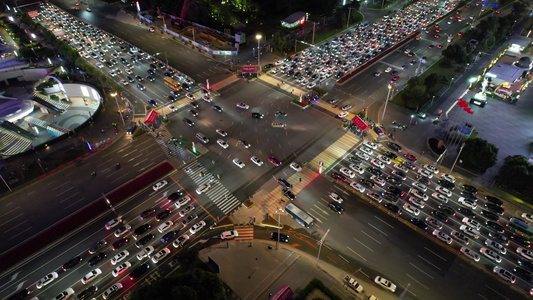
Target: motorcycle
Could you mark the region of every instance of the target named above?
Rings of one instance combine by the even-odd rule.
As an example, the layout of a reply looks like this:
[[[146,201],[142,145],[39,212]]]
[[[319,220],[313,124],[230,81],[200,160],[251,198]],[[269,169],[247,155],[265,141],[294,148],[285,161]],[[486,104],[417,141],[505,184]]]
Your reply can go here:
[[[97,173],[93,171],[91,174],[91,176],[95,176],[96,174]]]

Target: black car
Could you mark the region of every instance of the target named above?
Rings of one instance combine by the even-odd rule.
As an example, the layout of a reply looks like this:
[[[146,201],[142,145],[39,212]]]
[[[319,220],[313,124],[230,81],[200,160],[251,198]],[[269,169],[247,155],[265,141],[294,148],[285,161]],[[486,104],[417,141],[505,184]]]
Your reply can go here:
[[[397,159],[397,155],[389,151],[386,151],[384,155],[390,159],[392,160]]]
[[[150,82],[151,82],[155,81],[155,78],[153,76],[149,75],[145,78]]]
[[[277,182],[281,185],[288,189],[290,189],[294,186],[291,184],[286,180],[282,178],[278,178]]]
[[[128,82],[133,83],[135,81],[132,77],[128,76],[127,75],[126,79]]]
[[[154,75],[156,72],[156,70],[152,69],[148,69],[147,72],[149,75]]]
[[[286,117],[287,115],[288,114],[282,111],[277,111],[273,114],[277,117],[278,116]]]
[[[107,242],[105,240],[101,240],[88,250],[89,254],[93,254],[102,249],[107,245]]]
[[[388,175],[384,177],[385,180],[392,185],[399,186],[401,186],[403,181],[398,179],[391,175]]]
[[[98,289],[96,286],[90,286],[90,287],[86,289],[80,293],[76,296],[76,299],[80,300],[84,300],[88,299],[95,294]]]
[[[177,100],[176,96],[172,95],[168,95],[167,98],[167,100],[171,101],[169,102],[173,102],[177,101]]]
[[[513,270],[513,272],[517,275],[521,277],[525,280],[529,282],[533,282],[533,273],[527,269],[524,268],[519,266],[515,266]]]
[[[215,105],[211,108],[214,108],[212,109],[218,112],[223,112],[223,109],[219,106]]]
[[[486,221],[486,225],[491,228],[499,232],[503,233],[505,230],[505,228],[501,225],[495,222],[491,221]]]
[[[149,269],[149,264],[145,263],[141,265],[133,270],[129,275],[130,280],[134,280],[137,279]]]
[[[385,203],[384,206],[386,208],[390,211],[396,214],[401,214],[402,211],[401,210],[399,207],[393,204],[389,203]]]
[[[138,89],[142,91],[144,91],[146,89],[145,86],[140,83],[138,83],[137,86]]]
[[[369,167],[368,166],[367,171],[370,173],[379,177],[383,176],[383,172],[375,167]]]
[[[409,221],[413,224],[421,229],[426,230],[427,230],[428,226],[426,222],[417,218],[413,218]]]
[[[503,201],[498,198],[491,196],[485,196],[485,200],[491,203],[496,205],[501,206],[503,205]]]
[[[387,143],[388,147],[398,152],[401,152],[402,148],[402,147],[395,143],[394,143],[391,142]]]
[[[330,207],[330,209],[339,214],[343,214],[342,213],[344,210],[343,206],[340,204],[334,201],[332,201],[328,203],[328,207]]]
[[[489,232],[489,237],[493,238],[495,240],[499,243],[507,247],[508,245],[509,247],[509,240],[506,236],[501,233],[497,232]]]
[[[490,203],[486,203],[485,205],[489,210],[501,215],[503,215],[505,212],[504,208],[498,205],[497,205]]]
[[[150,233],[151,234],[149,234],[138,240],[135,244],[135,245],[137,248],[141,248],[143,246],[147,243],[155,238],[155,235]]]
[[[459,207],[457,210],[464,215],[472,218],[476,218],[476,213],[470,209],[465,207]]]
[[[160,221],[164,219],[170,215],[171,211],[168,209],[167,209],[163,211],[156,216],[156,221]]]
[[[191,90],[192,87],[188,84],[184,83],[183,83],[181,87],[182,87],[182,89],[187,91]]]
[[[432,182],[433,181],[425,176],[417,175],[417,181],[427,186],[429,186]]]
[[[451,190],[455,189],[455,184],[449,181],[444,179],[440,179],[438,182],[439,185],[448,189]]]
[[[137,81],[141,82],[145,80],[141,77],[142,76],[137,75],[134,77],[138,80]]]
[[[407,177],[406,173],[405,173],[402,171],[398,170],[394,170],[392,174],[395,176],[400,177],[398,178],[405,179]]]
[[[461,195],[465,197],[466,198],[471,199],[475,201],[477,201],[477,197],[475,193],[473,193],[465,191],[461,191]]]
[[[114,242],[111,247],[114,252],[116,250],[123,246],[129,242],[129,238],[123,238]]]
[[[466,184],[462,186],[462,187],[464,191],[472,193],[477,194],[478,190],[476,187]]]
[[[279,241],[281,242],[288,243],[289,241],[289,236],[285,234],[280,233],[279,236]],[[278,239],[278,233],[276,232],[272,232],[269,239],[277,241]]]
[[[6,299],[9,300],[23,300],[32,292],[28,289],[24,289],[15,293],[8,298]]]
[[[396,202],[398,200],[398,196],[395,194],[390,192],[386,192],[382,194],[383,197],[388,200],[392,202]]]
[[[443,205],[439,205],[439,209],[445,213],[449,216],[454,216],[456,215],[456,211],[452,208],[449,206]]]
[[[444,213],[440,211],[434,210],[431,213],[434,217],[441,221],[446,222],[448,222],[448,216]]]
[[[107,254],[103,252],[98,254],[93,256],[93,257],[89,259],[88,264],[90,266],[94,266],[98,263],[103,260],[107,257]]]
[[[149,99],[148,101],[148,105],[149,104],[153,106],[156,106],[156,101],[152,99]]]
[[[287,189],[283,189],[282,191],[284,196],[288,198],[289,200],[294,201],[296,197],[295,196],[291,191]]]
[[[198,112],[192,109],[188,111],[190,115],[191,114],[192,116],[196,116],[194,117],[198,116]]]
[[[362,163],[361,159],[360,159],[355,156],[352,156],[349,158],[350,162],[351,162],[357,165],[360,165]]]
[[[169,202],[175,201],[184,195],[184,192],[182,190],[178,190],[180,191],[177,191],[169,195],[167,199],[168,199]]]
[[[189,102],[189,106],[190,106],[195,109],[199,108],[199,105],[195,102]]]
[[[264,114],[259,113],[255,112],[251,114],[252,118],[262,119],[264,118]]]
[[[481,213],[483,215],[489,219],[490,219],[497,222],[499,221],[499,215],[490,211],[486,210],[482,210]]]
[[[144,211],[139,215],[139,216],[142,221],[144,219],[155,213],[155,209],[148,209]]]
[[[374,188],[375,186],[375,182],[367,179],[361,179],[360,183],[363,185],[367,186],[369,188]]]
[[[166,243],[173,239],[176,235],[176,232],[174,231],[170,231],[168,232],[164,235],[162,236],[161,241],[162,243]]]
[[[531,271],[533,271],[533,262],[530,261],[526,259],[522,258],[521,257],[518,261],[518,264],[523,267]]]
[[[151,225],[149,224],[145,224],[136,228],[134,232],[133,233],[134,237],[137,237],[142,234],[149,230],[151,227]]]
[[[79,264],[82,260],[83,259],[79,256],[73,258],[64,264],[62,266],[63,270],[66,271],[74,267]]]
[[[388,192],[389,192],[397,196],[401,196],[405,193],[399,188],[394,186],[390,186],[387,188]]]
[[[194,126],[195,123],[192,121],[186,118],[183,119],[184,124],[188,125],[190,127]]]
[[[521,236],[512,234],[509,239],[515,243],[519,245],[524,247],[529,248],[531,247],[531,244],[529,240]]]
[[[198,218],[198,215],[196,214],[192,214],[194,215],[189,215],[187,218],[182,221],[182,225],[185,227],[192,221]]]

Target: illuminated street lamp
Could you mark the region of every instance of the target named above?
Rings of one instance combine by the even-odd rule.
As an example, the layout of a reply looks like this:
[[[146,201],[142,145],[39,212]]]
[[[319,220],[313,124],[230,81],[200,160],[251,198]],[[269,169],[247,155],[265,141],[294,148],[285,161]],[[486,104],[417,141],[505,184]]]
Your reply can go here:
[[[119,105],[118,100],[116,96],[117,96],[117,93],[115,92],[113,93],[110,94],[110,95],[115,98],[117,106],[118,111],[122,121],[124,128],[126,128],[124,119],[122,113],[122,112]]]
[[[412,124],[412,120],[415,115],[413,113],[410,117],[410,124],[409,122],[410,126]]]
[[[468,82],[470,83],[469,88],[472,88],[473,83],[477,82],[477,78],[475,77],[473,77],[469,79]]]
[[[259,70],[258,71],[258,76],[261,70],[260,57],[260,41],[262,37],[262,35],[257,33],[256,38],[258,42],[257,55],[258,53],[258,66]]]
[[[385,104],[382,115],[381,122],[383,123],[384,118],[388,102],[391,94],[392,87],[393,86],[389,84],[388,87],[389,90],[387,96]]]

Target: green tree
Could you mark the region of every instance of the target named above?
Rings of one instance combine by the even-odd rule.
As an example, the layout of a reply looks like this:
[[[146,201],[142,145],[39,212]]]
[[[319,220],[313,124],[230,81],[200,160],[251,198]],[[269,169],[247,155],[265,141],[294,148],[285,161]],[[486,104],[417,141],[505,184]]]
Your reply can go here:
[[[460,157],[463,161],[463,165],[468,168],[474,171],[483,173],[489,168],[495,165],[497,161],[497,157],[499,150],[495,145],[490,143],[483,139],[479,138],[472,139],[468,139],[466,142]]]
[[[421,105],[426,102],[429,98],[429,94],[428,94],[425,86],[423,85],[415,85],[413,86],[407,86],[404,90],[403,97],[407,107],[411,109],[416,110],[420,109]]]
[[[467,59],[467,55],[466,51],[464,47],[458,44],[455,43],[450,45],[443,51],[442,52],[443,56],[451,61],[455,62],[459,64],[463,64],[466,63]]]
[[[274,50],[281,52],[285,51],[284,50],[287,46],[287,41],[285,37],[281,31],[277,31],[274,33],[273,40],[273,44]]]

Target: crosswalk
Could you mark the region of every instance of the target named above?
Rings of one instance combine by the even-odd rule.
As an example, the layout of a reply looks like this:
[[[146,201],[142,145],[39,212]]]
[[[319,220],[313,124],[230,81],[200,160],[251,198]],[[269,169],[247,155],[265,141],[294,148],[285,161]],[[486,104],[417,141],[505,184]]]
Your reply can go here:
[[[166,128],[164,125],[154,132],[149,132],[155,138],[157,142],[163,149],[167,157],[171,158],[175,157],[182,158],[187,157],[188,154],[186,149],[185,149],[179,145],[177,146],[169,142],[170,138],[175,138]]]
[[[206,192],[202,194],[207,196],[222,212],[225,215],[230,212],[241,203],[222,183],[201,164],[196,160],[185,166],[186,172],[198,187],[208,182],[211,186]]]
[[[321,161],[323,165],[322,167],[323,173],[327,170],[334,165],[335,161],[343,157],[352,148],[362,140],[351,132],[347,132],[327,148],[308,163],[308,167],[313,168],[311,169],[319,170]]]
[[[235,237],[235,241],[245,242],[249,242],[253,241],[254,235],[254,226],[235,226],[234,230],[238,232],[239,236]]]

